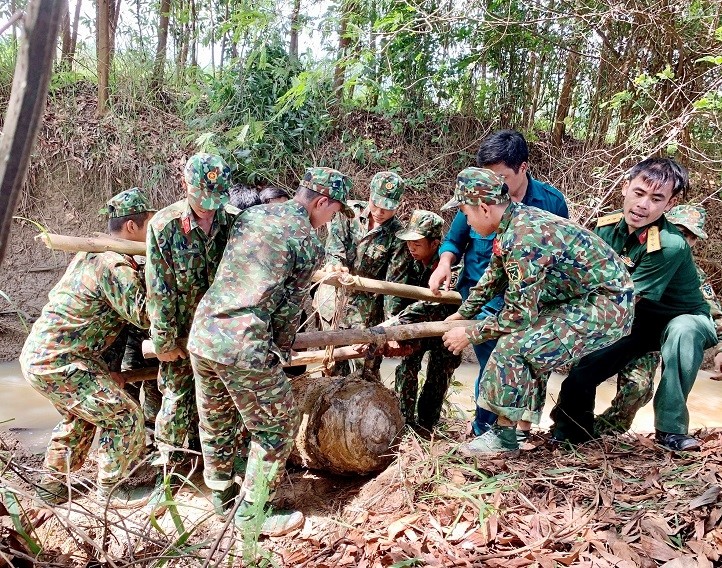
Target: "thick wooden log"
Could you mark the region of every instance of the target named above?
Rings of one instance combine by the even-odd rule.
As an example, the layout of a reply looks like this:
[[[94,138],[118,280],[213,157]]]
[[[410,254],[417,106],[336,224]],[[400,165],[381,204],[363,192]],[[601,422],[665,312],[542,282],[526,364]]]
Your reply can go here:
[[[303,418],[290,459],[295,464],[339,474],[368,474],[385,469],[393,458],[392,447],[403,427],[404,421],[396,395],[380,383],[353,377],[327,377],[303,376],[291,381],[294,398]]]
[[[477,322],[473,320],[456,320],[450,321],[426,322],[385,327],[376,326],[372,328],[305,332],[297,334],[293,347],[295,349],[306,349],[310,347],[317,347],[338,346],[373,343],[381,344],[390,341],[400,341],[441,336],[452,328],[473,326]],[[156,356],[152,342],[145,339],[142,344],[142,350],[144,358],[152,358]],[[184,347],[186,339],[181,339],[179,343]]]
[[[43,241],[49,249],[70,252],[98,252],[115,251],[123,254],[138,255],[144,256],[146,253],[145,243],[112,237],[108,235],[93,237],[77,237],[47,233],[41,233],[36,237]]]

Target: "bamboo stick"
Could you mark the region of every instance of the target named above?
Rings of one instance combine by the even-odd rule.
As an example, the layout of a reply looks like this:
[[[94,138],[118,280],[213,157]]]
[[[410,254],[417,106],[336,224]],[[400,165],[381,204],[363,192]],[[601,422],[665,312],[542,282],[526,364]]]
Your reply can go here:
[[[100,237],[76,237],[47,233],[41,233],[36,237],[43,241],[48,248],[54,250],[60,250],[70,252],[102,252],[113,251],[124,254],[137,255],[145,255],[146,249],[144,243],[112,237],[108,235]]]

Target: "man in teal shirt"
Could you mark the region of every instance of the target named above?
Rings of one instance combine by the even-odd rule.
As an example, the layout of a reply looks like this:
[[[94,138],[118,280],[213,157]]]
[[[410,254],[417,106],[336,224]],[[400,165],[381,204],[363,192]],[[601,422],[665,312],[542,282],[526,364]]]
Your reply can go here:
[[[593,438],[593,413],[596,388],[600,383],[617,373],[636,358],[654,351],[682,353],[681,345],[695,334],[695,329],[683,315],[698,316],[709,321],[709,330],[705,330],[701,340],[707,348],[716,344],[716,335],[709,314],[709,308],[701,292],[699,279],[690,248],[680,231],[664,217],[664,213],[674,206],[680,193],[683,197],[689,184],[687,170],[670,158],[650,158],[634,166],[628,174],[622,189],[624,200],[623,210],[598,219],[596,232],[619,254],[632,275],[635,289],[636,311],[632,333],[608,347],[585,357],[575,366],[563,383],[558,402],[552,413],[555,424],[552,434],[556,440],[577,443]],[[697,443],[686,433],[686,424],[669,424],[665,417],[676,413],[675,408],[657,408],[657,422],[666,424],[669,431],[657,430],[657,442],[675,450],[691,449]],[[664,381],[675,381],[681,385],[693,384],[697,369],[685,368],[677,364],[678,356],[665,365],[664,373],[677,375],[664,377]]]

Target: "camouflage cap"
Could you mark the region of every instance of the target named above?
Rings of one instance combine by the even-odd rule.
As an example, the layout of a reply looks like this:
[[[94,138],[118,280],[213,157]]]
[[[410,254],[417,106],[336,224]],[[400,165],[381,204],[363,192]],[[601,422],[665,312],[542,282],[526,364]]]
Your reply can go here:
[[[230,168],[220,156],[206,153],[197,153],[189,158],[184,169],[184,178],[187,184],[188,197],[197,202],[204,210],[215,210],[220,208],[229,201],[229,190],[231,183]]]
[[[456,186],[453,198],[440,208],[444,210],[458,207],[463,204],[473,205],[486,204],[501,204],[509,201],[508,189],[503,178],[491,170],[484,168],[470,167],[461,171],[457,176]]]
[[[158,210],[153,208],[147,195],[139,187],[133,187],[117,194],[111,198],[100,212],[107,214],[109,218],[118,218],[145,212],[154,212]]]
[[[326,167],[313,167],[307,169],[299,185],[320,194],[340,202],[343,205],[341,211],[349,218],[353,218],[355,215],[353,210],[347,204],[348,196],[352,186],[352,182],[350,178],[337,170]]]
[[[673,224],[682,226],[701,239],[707,239],[708,235],[704,230],[704,226],[706,218],[706,211],[702,206],[692,205],[680,205],[673,208],[665,214],[666,219]]]
[[[427,238],[432,240],[441,238],[444,221],[440,216],[435,213],[424,210],[415,210],[406,228],[396,233],[396,237],[406,241]]]
[[[383,171],[376,174],[372,179],[370,183],[370,201],[378,207],[389,210],[394,210],[398,208],[405,189],[405,184],[403,179],[396,173],[389,171]]]

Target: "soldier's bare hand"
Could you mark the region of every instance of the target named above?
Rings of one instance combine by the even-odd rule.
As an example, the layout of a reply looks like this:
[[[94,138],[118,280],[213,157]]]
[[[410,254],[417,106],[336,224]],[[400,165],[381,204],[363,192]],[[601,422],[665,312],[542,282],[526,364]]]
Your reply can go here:
[[[327,273],[347,273],[349,272],[348,268],[340,264],[330,263],[325,266],[323,270]]]
[[[454,328],[445,333],[442,338],[447,349],[456,355],[459,355],[466,347],[470,345],[470,342],[466,334],[466,328],[462,327]]]
[[[118,372],[112,372],[111,370],[110,375],[114,382],[115,382],[122,388],[126,387],[125,386],[125,381],[122,375],[122,373]]]
[[[166,362],[174,361],[180,359],[186,359],[188,356],[184,349],[180,347],[176,347],[172,350],[167,352],[157,354],[157,358],[159,361]]]
[[[451,267],[446,265],[445,263],[439,263],[439,264],[432,274],[429,280],[429,287],[433,294],[440,296],[441,290],[448,290],[451,282]]]
[[[457,313],[452,314],[446,318],[445,319],[444,321],[455,321],[464,319],[462,315],[460,313],[456,312]]]
[[[404,357],[410,355],[414,350],[412,345],[407,343],[401,344],[397,341],[392,340],[387,342],[383,349],[383,355],[391,357]]]
[[[362,354],[364,354],[367,350],[368,352],[369,345],[367,344],[355,344],[350,347],[357,353]]]
[[[714,356],[714,372],[710,378],[717,381],[722,381],[722,352],[721,352]]]

